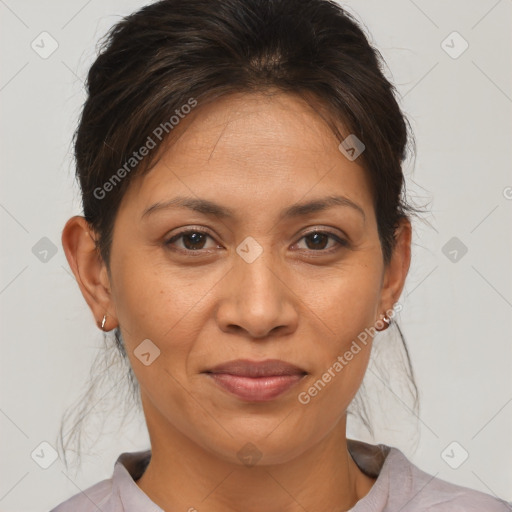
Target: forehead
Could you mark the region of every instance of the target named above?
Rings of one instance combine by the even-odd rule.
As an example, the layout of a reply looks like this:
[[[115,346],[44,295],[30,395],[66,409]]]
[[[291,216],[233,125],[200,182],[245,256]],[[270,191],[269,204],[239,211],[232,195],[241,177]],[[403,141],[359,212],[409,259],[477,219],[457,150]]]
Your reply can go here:
[[[261,206],[273,199],[280,201],[297,201],[310,195],[340,193],[371,209],[372,202],[369,179],[366,170],[356,161],[349,161],[338,149],[339,141],[314,104],[310,104],[296,95],[255,93],[231,95],[205,105],[199,104],[191,115],[186,116],[174,130],[169,146],[162,146],[158,160],[149,172],[134,179],[123,201],[125,206],[142,212],[152,202],[170,199],[173,195],[208,196],[217,200],[231,200],[243,203],[249,198]]]
[[[305,156],[316,158],[318,153],[324,153],[331,145],[337,147],[336,138],[321,116],[320,106],[310,104],[297,95],[278,93],[238,93],[221,98],[198,109],[178,127],[181,131],[170,150],[170,156],[184,150],[190,151],[199,156],[206,154],[209,161],[229,158],[235,160],[250,154],[253,168],[262,162],[265,167],[296,159],[300,160]]]

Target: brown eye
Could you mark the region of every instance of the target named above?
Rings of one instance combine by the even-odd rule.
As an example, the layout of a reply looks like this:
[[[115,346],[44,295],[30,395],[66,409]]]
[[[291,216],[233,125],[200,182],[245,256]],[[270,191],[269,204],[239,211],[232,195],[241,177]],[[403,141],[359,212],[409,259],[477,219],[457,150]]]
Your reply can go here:
[[[338,249],[340,245],[343,246],[348,246],[348,242],[346,240],[342,239],[333,233],[324,231],[313,231],[303,236],[302,239],[306,240],[306,249],[311,250],[315,252],[331,252]],[[326,248],[330,239],[335,241],[334,247]]]
[[[181,232],[175,235],[171,238],[165,242],[165,245],[173,245],[177,240],[182,239],[182,243],[183,247],[179,247],[177,248],[185,251],[196,252],[200,250],[205,249],[204,245],[207,238],[211,238],[211,236],[205,232],[197,229],[194,229]]]

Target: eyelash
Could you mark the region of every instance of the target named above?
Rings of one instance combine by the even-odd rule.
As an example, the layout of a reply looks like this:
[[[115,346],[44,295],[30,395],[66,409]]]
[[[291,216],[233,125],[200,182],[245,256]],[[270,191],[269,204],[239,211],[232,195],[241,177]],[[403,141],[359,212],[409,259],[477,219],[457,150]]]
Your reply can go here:
[[[326,254],[331,254],[345,247],[345,248],[349,246],[349,242],[329,231],[317,230],[313,230],[304,234],[299,240],[315,234],[326,235],[335,240],[338,244],[338,246],[330,249],[314,250],[306,250],[306,251],[315,253]],[[195,233],[201,233],[213,239],[213,237],[205,230],[199,228],[195,228],[182,231],[174,235],[168,240],[165,243],[166,246],[171,246],[174,242],[187,235]],[[177,248],[172,249],[183,253],[186,255],[198,256],[205,253],[203,251],[209,251],[209,249],[203,249],[193,250]]]

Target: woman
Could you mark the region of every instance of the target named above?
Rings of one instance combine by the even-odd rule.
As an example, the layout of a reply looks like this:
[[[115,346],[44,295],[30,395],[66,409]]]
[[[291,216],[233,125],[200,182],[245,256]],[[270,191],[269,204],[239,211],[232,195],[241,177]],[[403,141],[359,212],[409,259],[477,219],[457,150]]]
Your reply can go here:
[[[402,165],[408,140],[407,123],[394,97],[394,89],[380,71],[380,59],[356,23],[337,4],[324,0],[164,0],[145,7],[114,26],[88,76],[88,95],[75,139],[75,154],[85,214],[68,220],[61,240],[78,284],[101,329],[115,332],[118,347],[128,358],[140,389],[140,397],[151,441],[151,451],[121,454],[112,476],[57,506],[53,511],[234,511],[397,511],[510,510],[503,500],[432,477],[415,466],[396,448],[359,442],[346,438],[346,412],[364,378],[375,334],[390,326],[410,266],[412,208],[404,202]]]

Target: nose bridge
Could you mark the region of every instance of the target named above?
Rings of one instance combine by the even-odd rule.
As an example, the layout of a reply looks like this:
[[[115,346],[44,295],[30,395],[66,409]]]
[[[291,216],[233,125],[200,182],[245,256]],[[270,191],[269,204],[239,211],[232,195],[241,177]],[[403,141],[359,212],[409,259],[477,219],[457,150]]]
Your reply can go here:
[[[278,272],[275,266],[275,258],[273,258],[269,248],[261,245],[253,239],[245,241],[237,247],[238,258],[235,262],[235,266],[234,270],[237,284],[237,291],[247,304],[253,303],[253,308],[263,310],[264,307],[274,307],[277,305],[270,303],[275,302],[280,303],[282,291],[280,282],[278,278]]]
[[[232,284],[228,288],[217,313],[221,328],[226,329],[230,326],[237,326],[243,329],[253,337],[264,337],[272,330],[278,327],[289,329],[296,326],[297,316],[289,291],[283,282],[283,274],[277,266],[278,262],[268,246],[249,237],[237,246],[237,253],[231,274]]]

